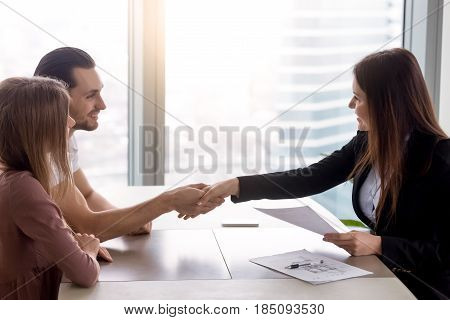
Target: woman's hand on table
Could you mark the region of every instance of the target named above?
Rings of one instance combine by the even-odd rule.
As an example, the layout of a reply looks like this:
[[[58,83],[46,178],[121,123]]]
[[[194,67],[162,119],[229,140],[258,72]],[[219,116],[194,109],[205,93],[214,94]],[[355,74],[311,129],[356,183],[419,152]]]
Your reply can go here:
[[[381,237],[373,235],[367,232],[356,231],[352,231],[347,233],[329,233],[325,234],[323,240],[327,242],[330,242],[343,249],[353,256],[374,255],[372,254],[381,255],[382,250],[381,245]]]
[[[106,248],[100,246],[99,248],[98,255],[97,257],[107,262],[113,262],[113,258],[112,257]]]
[[[100,240],[92,234],[88,235],[88,234],[75,233],[74,236],[75,240],[77,241],[80,248],[86,253],[94,259],[96,259],[99,252],[100,246]]]

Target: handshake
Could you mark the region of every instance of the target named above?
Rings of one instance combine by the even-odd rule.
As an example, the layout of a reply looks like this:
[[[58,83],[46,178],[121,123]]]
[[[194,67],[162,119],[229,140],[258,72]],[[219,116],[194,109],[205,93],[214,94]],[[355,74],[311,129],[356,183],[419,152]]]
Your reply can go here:
[[[164,195],[168,197],[171,210],[175,210],[179,213],[178,217],[186,220],[190,218],[194,218],[201,214],[205,214],[219,206],[224,202],[227,197],[232,195],[239,196],[239,180],[234,178],[211,185],[201,184],[193,184],[177,188],[173,190],[167,191]]]

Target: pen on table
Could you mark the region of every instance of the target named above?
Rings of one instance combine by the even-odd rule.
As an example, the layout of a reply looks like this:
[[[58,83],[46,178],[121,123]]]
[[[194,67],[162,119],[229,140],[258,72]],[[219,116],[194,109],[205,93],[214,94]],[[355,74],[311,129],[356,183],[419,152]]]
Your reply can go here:
[[[306,266],[311,265],[311,263],[307,263],[301,264],[296,263],[285,267],[287,269],[294,269],[298,268],[302,266]],[[320,260],[320,264],[323,264],[324,261],[322,260]]]
[[[294,269],[298,268],[302,266],[306,266],[311,265],[311,263],[307,263],[301,264],[296,263],[285,267],[287,269]]]

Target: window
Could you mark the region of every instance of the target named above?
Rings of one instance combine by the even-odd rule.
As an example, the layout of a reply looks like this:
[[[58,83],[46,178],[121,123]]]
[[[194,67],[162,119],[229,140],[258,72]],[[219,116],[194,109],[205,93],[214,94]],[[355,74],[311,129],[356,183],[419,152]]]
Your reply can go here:
[[[91,132],[75,132],[80,150],[80,164],[94,188],[108,184],[116,184],[127,185],[127,151],[128,137],[127,114],[128,52],[128,0],[115,1],[97,0],[59,1],[41,0],[43,1],[7,0],[0,3],[0,37],[2,41],[0,72],[0,79],[15,76],[32,76],[41,57],[53,49],[64,46],[78,47],[88,52],[97,62],[100,75],[104,83],[102,94],[108,108],[100,114],[98,130]]]
[[[366,54],[382,48],[402,46],[403,0],[362,1],[252,0],[240,1],[176,0],[86,1],[68,2],[11,0],[4,1],[0,12],[1,24],[0,33],[5,44],[1,51],[0,77],[31,75],[41,57],[50,50],[67,45],[84,49],[94,57],[105,85],[103,95],[108,108],[100,114],[100,126],[95,132],[76,132],[80,153],[80,163],[94,187],[110,184],[126,184],[129,164],[131,177],[138,176],[136,162],[143,141],[139,137],[138,123],[149,114],[145,104],[139,106],[131,100],[138,96],[145,100],[165,101],[165,114],[158,121],[167,127],[163,159],[165,164],[164,183],[169,186],[179,183],[200,182],[210,183],[238,175],[285,170],[313,163],[345,144],[356,132],[354,115],[346,106],[351,96],[351,66]],[[314,198],[342,218],[352,214],[350,184],[346,183]],[[140,35],[147,42],[140,42],[135,29],[130,32],[142,48],[132,47],[130,53],[132,87],[138,92],[130,93],[128,89],[128,3],[134,7],[145,6],[152,8],[140,18],[143,10],[131,10],[134,24],[142,23],[143,31]],[[165,94],[154,99],[153,93],[161,89],[149,88],[145,82],[141,89],[134,80],[145,79],[165,69],[165,77],[156,78],[165,84]],[[130,122],[130,162],[127,161],[128,117]],[[154,45],[162,40],[166,51],[151,52]],[[128,96],[131,102],[130,118],[127,111]],[[164,15],[157,10],[164,3]],[[151,21],[163,20],[162,26]],[[162,52],[164,63],[159,63]],[[134,178],[128,181],[138,184]],[[142,55],[144,63],[137,58]]]
[[[366,55],[380,48],[402,47],[403,0],[368,1],[345,0],[297,1],[248,1],[167,0],[165,4],[165,31],[166,125],[169,133],[166,140],[166,165],[165,184],[170,185],[182,182],[213,182],[238,175],[290,169],[315,162],[347,143],[356,134],[356,122],[353,112],[346,107],[351,97],[352,65]],[[351,203],[351,183],[345,183],[314,198],[341,218],[354,218]],[[211,171],[215,161],[219,163],[218,167]]]

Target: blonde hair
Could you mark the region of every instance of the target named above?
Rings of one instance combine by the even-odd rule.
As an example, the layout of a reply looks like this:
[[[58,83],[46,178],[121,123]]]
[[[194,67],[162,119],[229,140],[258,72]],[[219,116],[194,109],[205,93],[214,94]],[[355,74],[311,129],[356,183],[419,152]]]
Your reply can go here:
[[[13,77],[0,82],[0,167],[6,172],[11,170],[28,171],[38,180],[48,194],[54,199],[59,199],[65,194],[73,180],[69,164],[67,149],[67,121],[70,98],[67,92],[66,87],[62,82],[52,79],[41,77]],[[57,187],[51,188],[57,182],[59,182]]]

